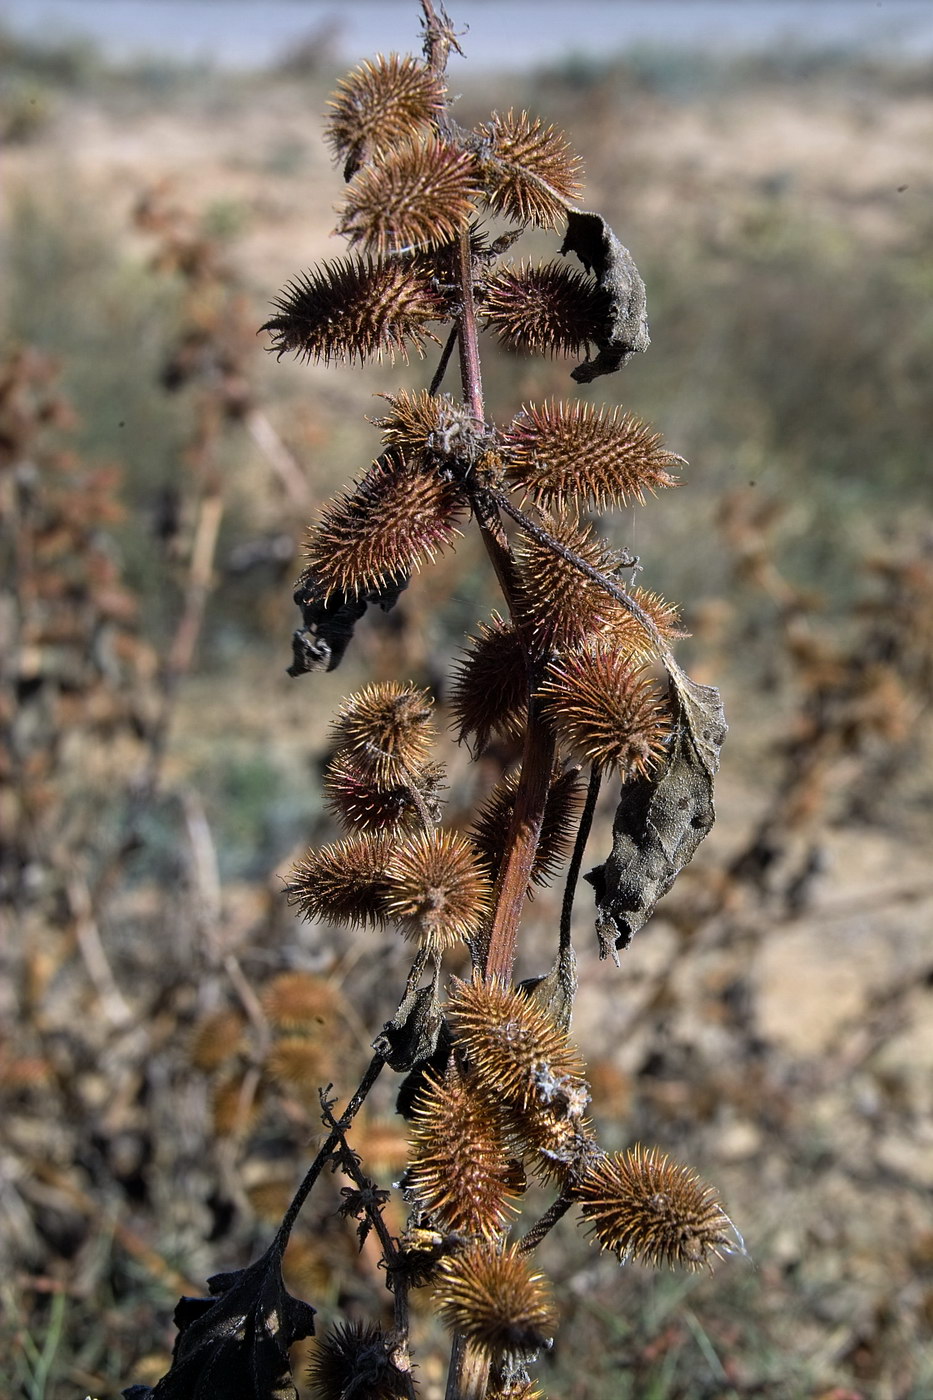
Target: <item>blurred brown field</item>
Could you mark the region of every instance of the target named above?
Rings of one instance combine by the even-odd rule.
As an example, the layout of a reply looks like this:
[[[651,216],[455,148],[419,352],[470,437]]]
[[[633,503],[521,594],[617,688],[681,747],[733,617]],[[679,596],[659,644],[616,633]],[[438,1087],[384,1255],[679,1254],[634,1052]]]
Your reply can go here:
[[[4,831],[0,1015],[0,1351],[12,1359],[8,1394],[35,1400],[109,1399],[167,1368],[176,1298],[264,1249],[320,1133],[317,1084],[350,1094],[405,977],[405,949],[386,937],[300,923],[282,893],[292,860],[335,835],[319,781],[332,711],[364,679],[398,677],[434,687],[449,785],[445,821],[465,827],[502,754],[473,765],[445,728],[449,675],[464,639],[495,601],[473,540],[414,581],[394,613],[361,624],[344,666],[331,676],[286,677],[302,536],[319,503],[364,470],[377,449],[378,394],[428,384],[432,362],[360,367],[276,364],[256,331],[287,278],[344,249],[331,235],[340,182],[321,137],[321,113],[337,73],[325,41],[272,71],[234,74],[166,63],[115,67],[84,47],[40,48],[4,37],[0,113],[4,145],[0,405],[4,569],[0,815]],[[585,161],[586,193],[632,250],[648,286],[652,347],[619,375],[579,392],[565,363],[511,356],[490,341],[484,375],[492,414],[568,392],[625,405],[689,461],[679,488],[603,523],[644,565],[639,582],[678,602],[691,638],[679,645],[695,677],[720,685],[730,722],[712,835],[616,969],[598,962],[588,886],[576,904],[580,994],[573,1032],[587,1059],[603,1141],[655,1143],[717,1184],[750,1252],[705,1277],[660,1276],[598,1256],[567,1220],[541,1251],[560,1298],[563,1330],[539,1369],[544,1391],[563,1400],[919,1400],[933,1393],[933,878],[931,874],[933,603],[929,368],[933,351],[933,100],[929,65],[827,54],[724,57],[647,51],[464,86],[462,121],[522,106],[563,127]],[[289,1254],[290,1283],[328,1318],[388,1307],[375,1257],[336,1216],[339,1181],[324,1183]],[[386,1186],[402,1171],[405,1132],[383,1085],[353,1143]],[[560,910],[560,886],[534,895],[520,975],[545,971]],[[415,1303],[423,1394],[441,1395],[440,1339]],[[606,793],[587,865],[606,857],[615,793]]]

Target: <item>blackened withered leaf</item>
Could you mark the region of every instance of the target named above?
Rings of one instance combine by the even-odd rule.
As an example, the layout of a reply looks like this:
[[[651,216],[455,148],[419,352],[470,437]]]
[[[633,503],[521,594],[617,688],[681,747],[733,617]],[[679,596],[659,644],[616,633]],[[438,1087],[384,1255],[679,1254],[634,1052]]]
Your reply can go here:
[[[619,241],[600,214],[588,211],[572,210],[568,212],[568,226],[561,253],[575,252],[586,271],[594,274],[602,297],[602,314],[592,328],[591,338],[597,347],[597,357],[585,361],[572,371],[571,376],[577,383],[588,383],[597,377],[617,371],[634,353],[646,350],[650,342],[646,310],[646,289],[631,254]]]
[[[287,1350],[293,1343],[313,1334],[315,1308],[288,1293],[281,1275],[281,1259],[285,1241],[277,1239],[260,1259],[245,1269],[213,1276],[208,1282],[210,1298],[181,1298],[173,1316],[179,1330],[171,1368],[149,1393],[134,1386],[123,1392],[127,1400],[241,1400],[297,1400],[298,1393],[292,1379]]]
[[[385,1024],[381,1033],[373,1042],[373,1049],[384,1058],[391,1068],[399,1073],[404,1073],[430,1058],[436,1050],[443,1022],[440,1006],[440,962],[435,958],[433,980],[424,987],[408,989],[393,1018]]]
[[[381,587],[350,594],[335,590],[325,595],[313,580],[302,581],[293,598],[302,611],[303,627],[294,632],[292,641],[293,661],[286,673],[293,677],[322,670],[331,671],[338,666],[352,638],[356,623],[361,619],[370,603],[377,605],[385,612],[390,611],[409,582],[408,577],[386,579]]]
[[[635,932],[644,924],[659,899],[669,890],[680,870],[687,865],[714,823],[713,780],[727,727],[718,690],[696,684],[676,665],[670,666],[672,703],[676,721],[666,760],[650,773],[624,784],[613,827],[613,847],[608,860],[585,876],[597,891],[597,931],[602,958],[628,946]]]
[[[442,1079],[447,1069],[453,1049],[453,1040],[447,1021],[443,1018],[436,1039],[436,1046],[429,1056],[417,1061],[400,1086],[396,1101],[396,1112],[407,1121],[413,1119],[415,1104],[426,1091],[430,1079]]]

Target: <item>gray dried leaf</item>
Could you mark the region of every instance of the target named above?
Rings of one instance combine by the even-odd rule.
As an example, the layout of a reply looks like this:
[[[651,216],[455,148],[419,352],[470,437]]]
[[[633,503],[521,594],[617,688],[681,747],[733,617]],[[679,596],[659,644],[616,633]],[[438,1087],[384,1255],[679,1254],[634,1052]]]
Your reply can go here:
[[[597,931],[601,957],[614,956],[629,944],[635,932],[645,923],[660,898],[669,890],[680,870],[687,865],[714,823],[713,779],[727,728],[718,690],[695,683],[677,666],[670,668],[676,723],[666,761],[649,775],[624,784],[615,817],[612,850],[606,862],[585,876],[597,891]]]
[[[384,1058],[391,1068],[399,1073],[407,1072],[430,1058],[436,1050],[444,1018],[440,1007],[440,963],[435,959],[433,980],[424,987],[407,990],[395,1014],[372,1043],[375,1051]]]
[[[597,357],[586,360],[572,371],[571,377],[578,383],[588,383],[597,377],[617,371],[634,353],[646,350],[650,342],[646,310],[646,288],[629,250],[622,245],[604,219],[595,212],[572,210],[568,212],[568,226],[561,253],[575,252],[587,272],[594,273],[603,302],[603,314],[593,328],[591,337],[597,348]]]
[[[571,946],[560,951],[554,964],[546,975],[526,979],[518,984],[518,989],[541,1007],[561,1030],[569,1032],[577,986],[576,959]]]

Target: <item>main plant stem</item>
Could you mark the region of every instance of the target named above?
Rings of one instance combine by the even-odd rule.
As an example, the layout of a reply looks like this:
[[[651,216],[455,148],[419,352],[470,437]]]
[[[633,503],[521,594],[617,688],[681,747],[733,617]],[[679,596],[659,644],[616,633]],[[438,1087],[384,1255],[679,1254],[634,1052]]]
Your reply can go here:
[[[530,704],[521,772],[504,858],[497,882],[495,908],[485,952],[484,975],[487,981],[495,980],[506,986],[511,985],[518,930],[538,845],[555,756],[555,741],[538,716],[534,705]],[[463,397],[480,432],[485,428],[485,418],[474,293],[472,256],[469,228],[462,229],[459,242],[459,273],[461,310],[458,320],[459,356]],[[497,510],[481,486],[472,491],[474,514],[512,617],[517,617],[514,559]]]
[[[487,1391],[489,1378],[489,1359],[472,1346],[462,1334],[458,1334],[454,1340],[445,1396],[445,1400],[484,1400]]]
[[[485,949],[484,976],[511,986],[519,923],[537,849],[554,758],[554,741],[545,733],[530,704],[523,765],[505,854],[496,889],[495,910]],[[476,313],[470,228],[466,226],[460,231],[457,269],[460,297],[457,336],[462,394],[480,438],[486,427]],[[466,481],[473,512],[511,617],[518,620],[516,579],[514,560],[497,506],[484,488],[471,477]],[[460,1332],[454,1336],[444,1400],[485,1400],[489,1382],[489,1361]],[[438,20],[432,0],[421,0],[425,21],[425,53],[429,68],[442,75],[450,44],[451,30]],[[449,119],[445,111],[438,125],[443,131]]]

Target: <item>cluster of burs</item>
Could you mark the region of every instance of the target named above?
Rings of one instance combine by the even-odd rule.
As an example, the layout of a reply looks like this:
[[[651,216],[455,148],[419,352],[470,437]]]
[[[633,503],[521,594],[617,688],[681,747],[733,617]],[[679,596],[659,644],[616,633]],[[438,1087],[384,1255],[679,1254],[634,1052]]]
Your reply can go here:
[[[560,131],[513,110],[466,130],[453,117],[444,70],[456,34],[426,0],[424,58],[380,57],[349,74],[332,100],[326,134],[348,182],[337,228],[350,250],[287,285],[267,326],[275,350],[318,361],[350,363],[438,350],[430,387],[391,395],[377,420],[383,448],[371,467],[326,506],[307,534],[291,675],[335,668],[368,607],[393,608],[409,581],[470,528],[478,530],[502,595],[502,608],[475,626],[449,694],[459,738],[479,757],[492,741],[516,755],[466,830],[440,824],[444,768],[435,760],[432,695],[405,681],[372,684],[345,701],[335,721],[324,789],[343,839],[307,854],[289,877],[288,895],[305,916],[332,924],[399,931],[414,953],[406,986],[376,1039],[368,1075],[340,1118],[323,1102],[327,1140],[269,1252],[249,1269],[214,1280],[212,1299],[186,1301],[173,1369],[155,1391],[160,1400],[220,1390],[172,1388],[172,1375],[204,1376],[222,1349],[250,1347],[251,1374],[268,1378],[268,1395],[293,1395],[286,1347],[313,1330],[310,1307],[287,1294],[278,1268],[295,1214],[327,1161],[350,1176],[345,1212],[378,1235],[395,1314],[392,1327],[343,1321],[316,1340],[309,1385],[322,1400],[415,1396],[418,1382],[409,1343],[408,1291],[425,1288],[454,1339],[447,1396],[524,1400],[540,1393],[526,1368],[556,1330],[557,1307],[532,1252],[560,1217],[573,1209],[601,1247],[655,1266],[701,1267],[742,1245],[714,1192],[691,1170],[642,1145],[606,1154],[590,1121],[584,1064],[567,1034],[576,983],[570,933],[573,893],[602,780],[622,785],[610,856],[588,876],[596,889],[600,953],[617,957],[713,823],[712,781],[725,728],[717,691],[694,683],[675,662],[670,643],[680,634],[676,608],[627,578],[637,561],[601,537],[592,519],[673,484],[682,461],[633,415],[581,401],[526,403],[502,426],[486,418],[478,337],[486,329],[512,350],[573,357],[578,385],[612,373],[648,344],[644,287],[630,255],[599,214],[579,208],[580,163]],[[412,1143],[401,1186],[409,1214],[405,1232],[393,1237],[382,1216],[390,1194],[368,1179],[347,1139],[353,1116],[384,1066],[404,1076],[399,1100]],[[570,866],[551,968],[517,986],[512,974],[530,891]],[[560,246],[544,264],[513,260],[514,243],[530,227],[556,231]],[[552,1205],[518,1234],[513,1226],[530,1178],[551,1193]],[[460,978],[444,974],[441,960],[459,956]],[[458,365],[460,393],[441,390]]]

